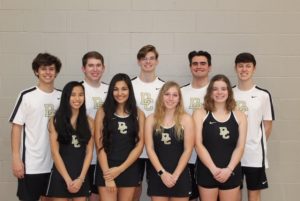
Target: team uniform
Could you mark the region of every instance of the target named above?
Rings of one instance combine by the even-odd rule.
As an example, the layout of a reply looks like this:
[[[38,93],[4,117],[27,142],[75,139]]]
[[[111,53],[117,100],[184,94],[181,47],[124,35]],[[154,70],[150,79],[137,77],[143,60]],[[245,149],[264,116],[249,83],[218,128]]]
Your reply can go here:
[[[139,77],[136,77],[132,79],[132,82],[136,101],[137,102],[137,106],[144,112],[146,117],[153,113],[155,108],[155,103],[160,90],[164,84],[165,82],[161,79],[158,76],[153,82],[147,83],[142,81]],[[138,160],[139,160],[140,166],[142,171],[142,175],[140,179],[142,182],[145,169],[145,166],[148,160],[148,155],[147,155],[145,147],[144,147],[143,151]]]
[[[134,124],[133,120],[130,115],[123,117],[117,116],[116,113],[111,121],[112,127],[111,125],[112,130],[110,134],[111,138],[110,152],[105,154],[107,155],[108,164],[110,168],[121,165],[128,157],[131,151],[135,148],[136,142],[135,135]],[[138,161],[136,161],[130,166],[116,178],[114,180],[117,187],[134,187],[140,185],[140,181],[141,173]],[[103,177],[103,173],[101,168],[97,163],[96,176],[96,182],[97,186],[101,186],[101,187],[105,186],[105,181]]]
[[[21,152],[22,160],[25,166],[25,177],[22,179],[18,179],[18,186],[17,195],[20,200],[38,200],[41,195],[45,195],[49,176],[53,162],[51,156],[48,129],[48,124],[49,118],[53,116],[60,103],[61,91],[54,89],[52,93],[47,93],[41,90],[36,86],[35,86],[20,93],[13,111],[9,120],[12,123],[23,126],[21,142]]]
[[[268,188],[268,184],[265,171],[265,168],[268,168],[267,153],[266,136],[263,124],[263,121],[266,120],[272,121],[276,119],[275,118],[271,95],[268,91],[257,86],[253,86],[253,88],[247,91],[242,91],[235,86],[233,87],[234,97],[236,101],[238,109],[245,113],[247,117],[248,122],[248,126],[246,143],[243,156],[241,160],[242,168],[244,173],[246,177],[247,186],[249,190],[256,190]]]
[[[158,133],[154,129],[153,134],[153,139],[154,149],[157,156],[161,164],[165,170],[171,173],[174,172],[178,164],[180,158],[184,150],[184,144],[183,139],[178,139],[175,133],[175,126],[169,128],[162,128],[162,133]],[[187,165],[181,174],[178,179],[176,183],[172,188],[168,188],[162,181],[160,177],[155,169],[149,161],[148,170],[149,175],[148,180],[148,188],[147,192],[149,196],[154,196],[177,197],[189,197],[191,193],[191,176]]]
[[[195,110],[203,107],[204,99],[204,95],[205,97],[208,85],[208,83],[206,86],[199,88],[193,88],[191,84],[188,84],[181,87],[182,96],[183,98],[185,111],[191,115],[192,115]],[[197,157],[195,155],[195,160],[190,161],[190,163],[195,163]]]
[[[82,83],[85,89],[85,103],[86,107],[87,115],[93,118],[94,119],[97,111],[104,102],[107,95],[109,85],[103,82],[102,81],[100,87],[94,87],[88,84],[87,82],[83,81]],[[96,185],[95,182],[97,158],[96,149],[94,146],[93,155],[93,159],[92,157],[91,165],[88,171],[88,174],[92,193],[98,194],[98,190]]]
[[[78,136],[73,133],[71,142],[69,144],[65,144],[59,143],[59,153],[62,159],[68,173],[72,180],[74,180],[80,176],[85,158],[86,154],[86,144],[81,144],[78,140]],[[88,176],[82,184],[80,190],[76,193],[69,193],[68,189],[64,179],[61,175],[57,169],[55,165],[53,165],[49,181],[46,195],[49,197],[71,198],[76,197],[86,197],[90,195],[90,187],[89,178]]]
[[[239,126],[233,112],[231,112],[227,120],[223,122],[220,122],[214,118],[213,113],[208,112],[203,122],[202,136],[203,140],[203,144],[207,150],[215,165],[220,168],[226,168],[230,162],[231,158],[233,152],[236,147],[239,136]],[[235,167],[230,177],[225,183],[221,183],[214,179],[213,175],[207,167],[202,163],[200,159],[197,159],[196,170],[197,180],[197,184],[202,187],[207,188],[218,188],[222,190],[232,189],[237,187],[241,185],[242,181],[242,172],[240,163]]]
[[[190,83],[181,87],[181,89],[183,100],[185,111],[191,115],[192,115],[195,110],[201,108],[202,108],[204,101],[204,97],[206,93],[208,85],[208,84],[203,87],[199,88],[193,88],[191,84],[192,83]],[[193,149],[192,154],[188,163],[189,163],[189,167],[192,177],[192,186],[193,186],[192,190],[192,194],[189,199],[194,199],[200,196],[199,195],[199,194],[195,179],[195,165],[197,158],[197,154],[194,148]]]

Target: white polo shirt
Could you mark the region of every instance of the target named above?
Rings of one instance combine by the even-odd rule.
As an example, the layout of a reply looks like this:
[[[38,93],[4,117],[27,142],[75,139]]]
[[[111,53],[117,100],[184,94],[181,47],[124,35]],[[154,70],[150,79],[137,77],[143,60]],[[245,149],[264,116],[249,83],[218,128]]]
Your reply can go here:
[[[25,165],[26,174],[35,174],[50,173],[53,163],[51,155],[49,138],[48,125],[49,118],[53,116],[58,107],[60,103],[61,91],[55,89],[52,93],[47,93],[41,90],[37,86],[25,90],[20,93],[15,106],[9,120],[12,124],[13,123],[24,126],[23,127],[21,139],[21,153],[22,159]]]
[[[236,86],[233,87],[234,97],[236,101],[238,109],[245,113],[247,116],[248,123],[247,138],[244,153],[241,162],[242,166],[249,167],[264,167],[268,168],[267,153],[267,147],[265,131],[263,124],[263,120],[275,120],[274,110],[270,93],[266,90],[258,87],[259,86],[253,86],[249,91],[242,91]]]
[[[207,90],[208,84],[203,87],[199,88],[193,88],[190,82],[189,84],[182,86],[181,89],[183,99],[184,103],[185,111],[191,115],[192,115],[195,110],[203,107],[204,100],[204,96],[205,96]],[[197,158],[197,154],[194,148],[193,149],[192,154],[188,163],[191,164],[195,164]]]
[[[83,81],[83,85],[85,89],[85,101],[87,113],[87,115],[93,118],[94,119],[96,115],[97,110],[101,107],[104,102],[107,95],[109,85],[103,82],[102,81],[99,87],[94,87],[89,85],[87,82]],[[97,158],[96,149],[94,146],[93,157],[91,163],[91,164],[95,165],[97,161]]]
[[[153,113],[155,108],[155,103],[160,90],[164,84],[165,82],[158,77],[152,82],[147,83],[142,81],[139,77],[136,77],[132,79],[132,82],[136,101],[137,102],[137,106],[144,112],[146,117]],[[144,147],[143,151],[140,157],[141,158],[148,158],[145,147]]]

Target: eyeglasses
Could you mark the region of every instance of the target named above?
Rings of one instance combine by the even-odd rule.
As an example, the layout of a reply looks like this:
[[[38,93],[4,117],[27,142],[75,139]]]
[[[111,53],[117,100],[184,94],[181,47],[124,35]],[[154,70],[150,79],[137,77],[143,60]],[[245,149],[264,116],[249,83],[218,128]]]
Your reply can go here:
[[[156,57],[148,57],[150,58],[145,57],[140,60],[147,62],[145,61],[155,61],[156,59]]]

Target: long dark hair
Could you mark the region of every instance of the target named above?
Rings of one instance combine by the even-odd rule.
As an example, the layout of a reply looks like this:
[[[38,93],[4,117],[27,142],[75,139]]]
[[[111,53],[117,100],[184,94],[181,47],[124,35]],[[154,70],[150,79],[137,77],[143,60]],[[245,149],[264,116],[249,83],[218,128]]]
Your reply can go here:
[[[72,135],[76,134],[80,143],[87,144],[91,136],[91,132],[88,121],[86,113],[86,111],[85,100],[79,110],[79,114],[76,123],[76,130],[72,127],[71,123],[72,109],[71,111],[70,101],[70,97],[72,93],[73,89],[73,88],[78,86],[83,88],[82,89],[84,90],[84,86],[80,82],[74,81],[70,81],[72,82],[67,83],[63,89],[61,97],[60,105],[54,116],[54,125],[56,130],[58,134],[58,141],[63,144],[67,144],[71,143]]]
[[[105,152],[108,154],[110,153],[111,143],[111,135],[113,131],[113,126],[111,123],[112,119],[114,118],[114,114],[116,111],[118,103],[114,98],[113,94],[114,88],[117,82],[120,81],[124,81],[128,87],[129,91],[129,96],[127,101],[126,101],[124,109],[126,113],[130,114],[130,118],[132,119],[133,123],[136,142],[136,144],[139,140],[138,133],[139,129],[138,118],[138,111],[134,94],[133,87],[131,81],[131,80],[127,74],[121,73],[117,73],[112,79],[110,83],[108,91],[107,96],[102,106],[105,114],[103,120],[103,136],[102,143],[103,145],[100,149],[104,148]]]

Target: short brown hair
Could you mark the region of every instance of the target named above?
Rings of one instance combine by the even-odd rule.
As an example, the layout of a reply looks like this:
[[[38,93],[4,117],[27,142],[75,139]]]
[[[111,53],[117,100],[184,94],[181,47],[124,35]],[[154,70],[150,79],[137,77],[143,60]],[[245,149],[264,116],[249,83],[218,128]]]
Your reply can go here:
[[[137,58],[139,60],[145,57],[147,53],[152,52],[155,54],[156,59],[157,59],[159,55],[156,49],[153,45],[146,45],[144,46],[138,51]]]
[[[99,52],[95,51],[91,51],[89,52],[88,52],[84,55],[82,59],[82,63],[83,67],[85,67],[87,63],[88,59],[92,58],[96,59],[101,60],[101,61],[104,66],[104,58]]]
[[[60,60],[60,59],[55,56],[48,53],[39,53],[34,59],[32,63],[32,70],[35,72],[37,72],[40,67],[43,66],[47,66],[54,65],[55,67],[56,73],[59,73],[61,68],[62,64]]]

